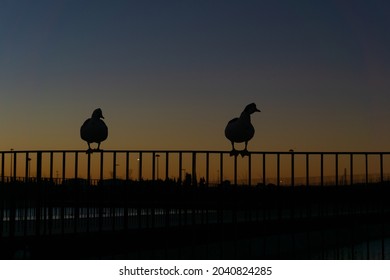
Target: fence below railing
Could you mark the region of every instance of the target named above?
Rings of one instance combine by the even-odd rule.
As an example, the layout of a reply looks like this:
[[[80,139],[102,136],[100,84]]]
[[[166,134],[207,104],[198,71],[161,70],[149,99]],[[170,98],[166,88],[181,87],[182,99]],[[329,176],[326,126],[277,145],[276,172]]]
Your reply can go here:
[[[255,151],[244,157],[230,156],[228,151],[175,151],[115,150],[99,151],[88,155],[85,151],[77,150],[33,151],[19,151],[11,150],[0,152],[1,175],[0,179],[2,183],[14,181],[49,181],[59,184],[70,181],[91,184],[96,184],[100,181],[117,180],[115,181],[170,180],[187,185],[199,185],[214,186],[224,184],[256,186],[254,185],[274,185],[278,186],[313,185],[346,185],[376,183],[382,183],[390,180],[390,152],[261,152]]]

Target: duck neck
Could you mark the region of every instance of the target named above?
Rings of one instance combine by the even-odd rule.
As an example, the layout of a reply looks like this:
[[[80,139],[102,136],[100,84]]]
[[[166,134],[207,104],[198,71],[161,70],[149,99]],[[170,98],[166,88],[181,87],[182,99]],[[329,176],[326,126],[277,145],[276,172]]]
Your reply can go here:
[[[241,120],[246,122],[250,122],[250,114],[246,113],[248,112],[243,111],[240,116],[240,118]]]

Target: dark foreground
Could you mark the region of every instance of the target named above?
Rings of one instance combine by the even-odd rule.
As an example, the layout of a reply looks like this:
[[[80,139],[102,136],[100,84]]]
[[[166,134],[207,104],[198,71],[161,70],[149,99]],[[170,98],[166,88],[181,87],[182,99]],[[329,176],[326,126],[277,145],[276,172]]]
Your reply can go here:
[[[386,199],[390,193],[390,183],[331,187],[277,187],[273,186],[243,187],[228,186],[211,188],[199,186],[179,186],[162,182],[132,182],[94,186],[79,186],[74,184],[55,186],[48,183],[21,184],[1,184],[0,219],[0,258],[5,259],[27,258],[33,259],[248,259],[389,259],[390,207]]]

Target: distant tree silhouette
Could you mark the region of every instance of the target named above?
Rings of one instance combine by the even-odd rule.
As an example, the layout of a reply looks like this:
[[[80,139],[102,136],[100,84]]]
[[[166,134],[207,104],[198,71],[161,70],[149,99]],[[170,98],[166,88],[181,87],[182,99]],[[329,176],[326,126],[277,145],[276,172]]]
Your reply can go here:
[[[183,181],[183,186],[191,186],[192,182],[192,178],[191,174],[187,173],[185,175],[184,183]]]

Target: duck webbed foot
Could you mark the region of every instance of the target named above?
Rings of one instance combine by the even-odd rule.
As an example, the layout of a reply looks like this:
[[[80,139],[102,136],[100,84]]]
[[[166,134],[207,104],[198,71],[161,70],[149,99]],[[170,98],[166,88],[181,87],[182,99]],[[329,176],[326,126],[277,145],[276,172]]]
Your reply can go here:
[[[250,152],[246,149],[245,149],[241,151],[240,152],[240,153],[242,157],[247,156],[249,156]]]
[[[96,149],[93,151],[100,152],[103,150],[101,149],[100,148],[100,143],[98,143],[98,145]]]
[[[240,152],[234,149],[232,149],[230,153],[230,156],[238,156],[239,153]]]
[[[88,151],[87,149],[86,154],[92,154],[94,150],[90,148],[88,148]]]

